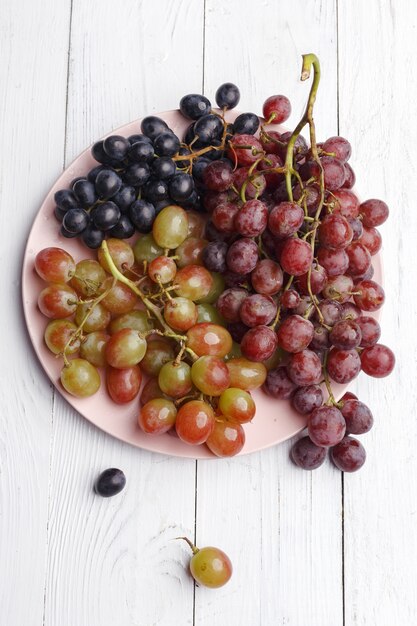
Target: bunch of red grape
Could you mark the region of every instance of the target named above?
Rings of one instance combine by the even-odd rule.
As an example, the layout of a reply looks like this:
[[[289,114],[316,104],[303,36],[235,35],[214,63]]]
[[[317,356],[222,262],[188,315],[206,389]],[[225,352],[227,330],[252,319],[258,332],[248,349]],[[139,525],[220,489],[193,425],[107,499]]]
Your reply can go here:
[[[381,330],[372,313],[383,306],[384,289],[373,280],[372,256],[382,247],[378,228],[388,217],[388,206],[381,200],[371,199],[361,203],[352,190],[356,177],[349,163],[351,145],[341,136],[317,144],[312,113],[320,70],[314,54],[304,56],[303,79],[313,65],[315,74],[306,111],[293,134],[269,125],[285,123],[292,109],[286,96],[270,96],[263,105],[264,121],[252,113],[242,113],[230,125],[225,113],[239,102],[239,89],[227,82],[216,92],[217,112],[203,95],[191,94],[181,99],[180,111],[192,121],[181,142],[159,117],[144,118],[140,134],[126,139],[114,135],[94,145],[93,154],[102,164],[85,178],[74,182],[72,191],[58,191],[56,216],[63,220],[63,235],[81,234],[88,247],[98,247],[98,261],[86,259],[76,264],[65,251],[51,247],[38,253],[36,272],[50,284],[39,295],[39,309],[50,319],[44,338],[51,351],[65,358],[60,381],[68,392],[78,396],[92,395],[100,386],[98,367],[105,367],[108,392],[115,402],[131,402],[139,393],[143,373],[150,377],[142,390],[138,423],[146,433],[161,434],[173,428],[184,443],[205,444],[217,455],[228,456],[238,453],[244,445],[243,423],[252,420],[256,409],[249,391],[262,385],[270,397],[290,400],[295,410],[307,417],[308,435],[294,445],[291,456],[298,466],[312,470],[322,463],[329,448],[334,463],[345,472],[359,469],[366,459],[362,444],[351,436],[368,432],[374,421],[369,409],[350,393],[337,402],[331,383],[348,384],[363,370],[368,376],[383,377],[392,371],[395,360],[390,348],[378,343]],[[76,204],[90,189],[92,198],[85,198],[83,225],[68,226],[82,211]],[[131,246],[121,238],[130,237],[136,228],[143,235]],[[299,132],[308,124],[310,131],[310,147]]]

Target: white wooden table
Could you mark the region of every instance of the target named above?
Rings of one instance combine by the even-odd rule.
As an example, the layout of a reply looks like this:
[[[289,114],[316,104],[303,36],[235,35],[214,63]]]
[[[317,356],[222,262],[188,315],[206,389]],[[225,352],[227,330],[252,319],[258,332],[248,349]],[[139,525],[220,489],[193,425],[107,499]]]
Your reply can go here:
[[[0,8],[0,158],[1,258],[0,563],[0,623],[9,626],[393,626],[414,626],[417,622],[416,564],[417,560],[416,350],[417,342],[416,272],[417,68],[415,57],[417,10],[413,0],[288,0],[121,0],[2,0]],[[293,102],[292,126],[296,123],[306,101],[308,86],[297,81],[303,52],[317,52],[324,72],[315,113],[320,138],[340,133],[350,139],[354,148],[352,159],[362,197],[382,197],[390,204],[391,218],[383,229],[387,301],[383,316],[383,341],[395,348],[399,364],[391,378],[377,382],[362,375],[353,388],[371,406],[377,421],[374,430],[363,438],[369,458],[361,473],[343,476],[328,464],[311,474],[300,471],[287,460],[290,443],[253,455],[210,463],[176,459],[138,450],[108,437],[76,414],[52,388],[30,348],[22,317],[20,297],[20,270],[26,237],[42,199],[60,172],[80,151],[114,127],[144,115],[176,107],[182,94],[195,91],[213,97],[216,87],[227,79],[237,83],[243,93],[239,109],[260,112],[263,100],[272,93],[286,93]],[[232,582],[217,592],[194,587],[186,571],[188,548],[172,538],[186,534],[199,543],[224,547],[235,563]],[[94,496],[91,485],[99,471],[114,466],[124,469],[129,485],[119,497],[107,500]]]

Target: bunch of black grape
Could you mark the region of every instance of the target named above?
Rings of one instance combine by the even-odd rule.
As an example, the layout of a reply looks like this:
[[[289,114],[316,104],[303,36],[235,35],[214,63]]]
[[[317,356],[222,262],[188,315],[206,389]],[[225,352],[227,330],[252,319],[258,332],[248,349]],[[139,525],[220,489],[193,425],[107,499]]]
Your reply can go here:
[[[71,182],[69,189],[58,190],[55,194],[55,216],[61,223],[61,234],[68,238],[80,236],[89,248],[98,248],[106,236],[124,239],[132,236],[136,231],[145,234],[151,232],[154,219],[161,209],[171,204],[179,205],[186,209],[205,211],[201,196],[204,189],[202,178],[204,169],[215,160],[231,163],[224,154],[229,138],[236,134],[242,135],[255,133],[259,126],[259,119],[254,113],[242,113],[233,124],[227,124],[221,114],[213,112],[210,101],[204,95],[190,94],[181,98],[180,111],[185,117],[192,120],[183,141],[170,129],[164,120],[154,116],[143,118],[140,133],[127,138],[119,135],[112,135],[93,144],[91,152],[98,165],[82,177],[78,177]],[[237,106],[240,96],[238,88],[230,83],[225,83],[216,91],[216,103],[224,111]]]

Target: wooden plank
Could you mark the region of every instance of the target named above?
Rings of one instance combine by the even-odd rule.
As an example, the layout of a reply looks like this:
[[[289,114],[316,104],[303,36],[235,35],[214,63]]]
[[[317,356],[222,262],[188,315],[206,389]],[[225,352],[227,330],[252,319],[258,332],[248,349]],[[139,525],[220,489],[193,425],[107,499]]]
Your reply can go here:
[[[328,464],[311,474],[298,470],[288,460],[290,443],[260,453],[232,460],[199,462],[197,513],[197,544],[202,545],[217,545],[230,554],[235,567],[233,580],[214,596],[210,590],[196,589],[196,624],[214,626],[228,623],[243,626],[286,624],[317,626],[340,626],[343,622],[341,520],[341,475]],[[315,115],[319,137],[337,133],[336,3],[294,1],[289,4],[265,1],[254,7],[248,0],[234,0],[225,4],[215,0],[206,0],[205,70],[205,93],[212,97],[218,85],[225,80],[234,82],[241,88],[242,96],[239,109],[260,113],[263,101],[273,93],[285,93],[292,99],[293,113],[288,125],[293,128],[302,113],[308,94],[308,84],[298,83],[302,53],[316,52],[321,59],[323,74]]]
[[[154,624],[191,624],[193,611],[193,585],[186,568],[187,554],[181,543],[172,540],[179,535],[192,535],[195,515],[195,461],[175,459],[148,453],[113,440],[76,415],[58,395],[55,412],[51,488],[51,507],[45,625],[69,624],[150,626]],[[152,112],[177,107],[186,81],[190,90],[201,89],[203,3],[183,1],[174,4],[167,0],[149,3],[130,0],[117,5],[109,0],[87,2],[74,0],[71,45],[67,135],[67,163],[89,144],[114,127]],[[112,466],[120,467],[126,473],[128,485],[120,496],[109,500],[102,499],[92,493],[92,483],[99,471]]]
[[[417,271],[415,249],[417,218],[414,208],[413,178],[415,174],[417,154],[417,127],[415,123],[417,70],[414,61],[413,45],[417,24],[415,4],[409,0],[399,3],[371,1],[366,3],[342,0],[339,5],[340,53],[340,132],[351,140],[354,149],[352,159],[362,197],[382,197],[391,208],[391,217],[383,228],[386,302],[382,318],[382,342],[394,348],[397,355],[397,366],[390,378],[380,381],[361,375],[357,387],[359,397],[371,407],[375,418],[375,429],[363,438],[368,454],[367,464],[358,474],[345,476],[345,557],[346,625],[415,624],[417,617],[417,603],[415,591],[415,565],[417,557],[415,518],[417,508],[415,443],[417,434],[415,415],[416,400],[415,367],[417,314],[410,281]]]
[[[21,311],[20,274],[24,248],[30,225],[49,186],[61,170],[63,158],[69,13],[70,1],[62,2],[58,13],[52,0],[2,3],[0,25],[0,132],[2,147],[0,153],[0,218],[2,274],[2,328],[0,374],[0,394],[2,401],[0,420],[0,589],[1,622],[12,626],[41,624],[44,607],[49,460],[52,414],[52,390],[31,348]]]

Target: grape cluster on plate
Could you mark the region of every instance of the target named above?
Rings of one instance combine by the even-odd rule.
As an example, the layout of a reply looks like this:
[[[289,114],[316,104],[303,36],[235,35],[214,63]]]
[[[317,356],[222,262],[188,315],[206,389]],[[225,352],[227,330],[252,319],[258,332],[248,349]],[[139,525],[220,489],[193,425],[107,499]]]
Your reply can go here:
[[[333,462],[343,471],[356,471],[365,461],[364,447],[354,436],[370,430],[374,421],[369,408],[350,393],[337,401],[331,383],[347,384],[362,371],[376,378],[388,375],[394,367],[394,355],[388,347],[378,343],[381,327],[372,315],[384,302],[384,289],[373,280],[372,258],[382,246],[378,228],[388,217],[388,206],[380,199],[361,202],[352,190],[356,177],[349,163],[352,148],[346,139],[336,136],[317,144],[312,112],[321,71],[315,55],[304,55],[302,79],[307,79],[313,66],[314,77],[305,113],[293,133],[276,129],[291,115],[290,101],[284,96],[270,96],[263,105],[263,120],[253,113],[242,113],[230,124],[226,113],[239,102],[239,89],[229,82],[216,91],[217,111],[203,95],[190,94],[181,99],[180,112],[192,121],[183,138],[178,138],[160,117],[144,118],[140,134],[128,138],[112,135],[93,145],[92,154],[100,164],[68,189],[56,192],[56,217],[62,221],[61,232],[66,238],[80,235],[87,246],[98,249],[98,261],[86,259],[77,263],[62,249],[46,249],[37,254],[36,271],[49,284],[39,295],[40,311],[53,320],[46,327],[45,340],[50,350],[65,357],[61,381],[67,391],[79,396],[92,395],[101,384],[97,367],[105,366],[107,388],[114,402],[129,402],[139,394],[143,372],[150,377],[143,388],[138,423],[146,433],[161,434],[173,428],[184,443],[206,444],[217,456],[238,454],[245,442],[242,424],[253,419],[256,407],[249,391],[262,385],[271,398],[288,399],[296,411],[307,416],[308,436],[299,439],[291,451],[295,464],[310,470],[322,464],[329,448]],[[310,130],[310,146],[300,133],[306,125]],[[126,242],[137,230],[142,235],[134,242]]]

